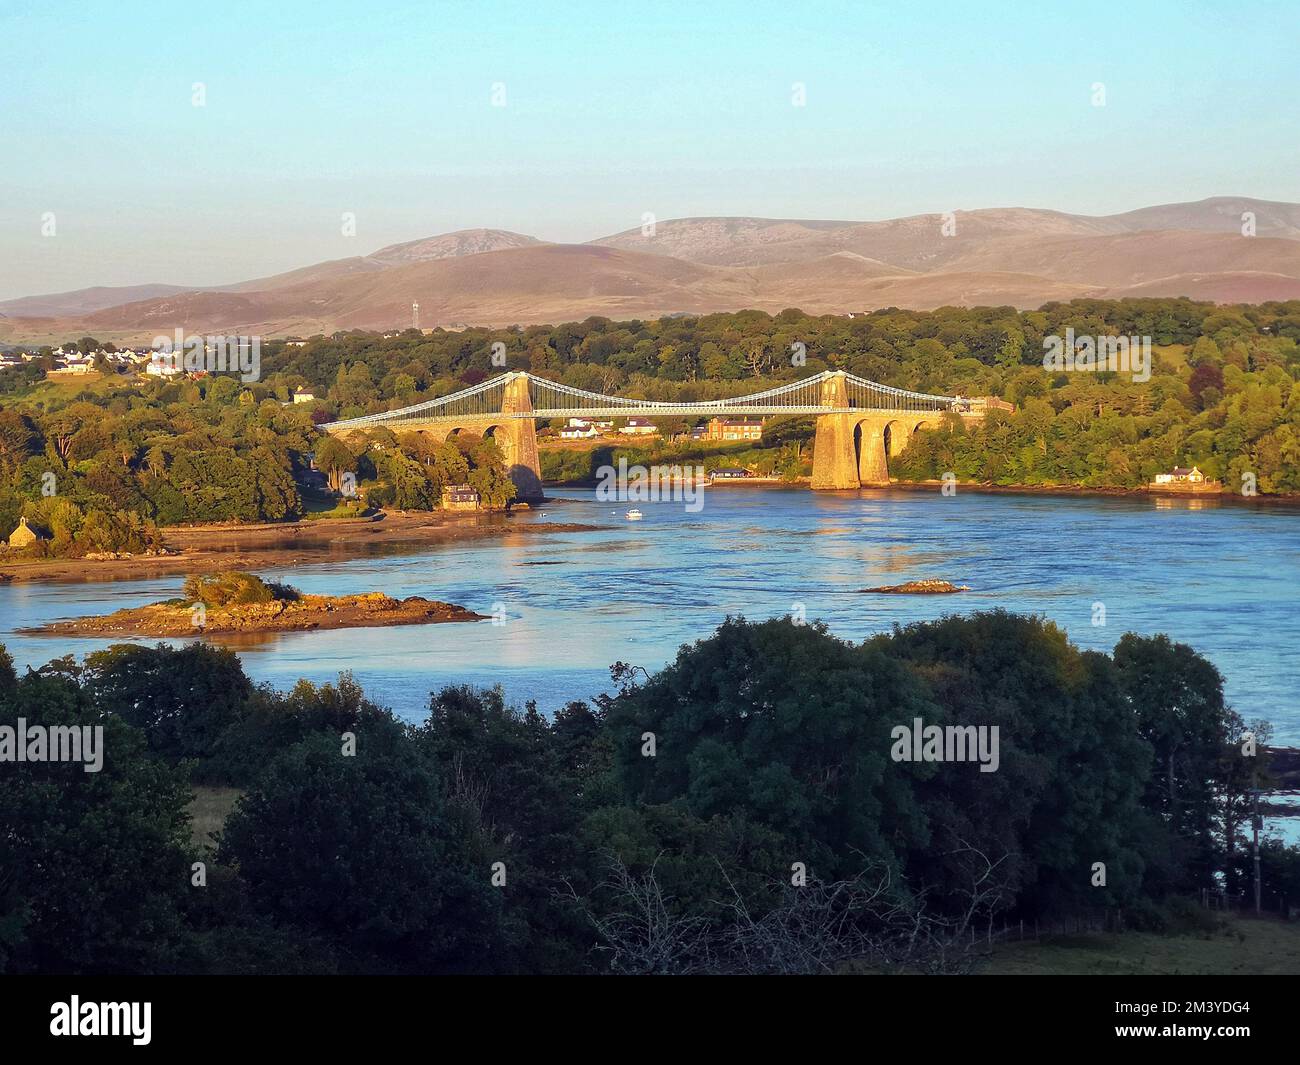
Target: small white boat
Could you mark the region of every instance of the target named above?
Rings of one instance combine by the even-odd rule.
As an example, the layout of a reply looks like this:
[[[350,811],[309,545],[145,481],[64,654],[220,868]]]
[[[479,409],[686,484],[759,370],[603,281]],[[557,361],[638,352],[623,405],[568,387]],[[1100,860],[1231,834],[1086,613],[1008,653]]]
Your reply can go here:
[[[634,508],[627,511],[625,516],[628,521],[640,521],[643,517],[642,511]]]

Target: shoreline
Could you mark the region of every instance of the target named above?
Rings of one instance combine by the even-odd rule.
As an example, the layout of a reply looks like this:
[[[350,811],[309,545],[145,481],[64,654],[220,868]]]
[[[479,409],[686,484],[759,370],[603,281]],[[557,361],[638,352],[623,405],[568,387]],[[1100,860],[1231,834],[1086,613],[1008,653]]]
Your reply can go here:
[[[986,494],[1012,494],[1078,497],[1175,499],[1224,502],[1249,505],[1283,505],[1300,506],[1300,493],[1274,494],[1245,497],[1237,493],[1156,488],[1092,487],[1072,485],[1002,485],[985,482],[956,481],[958,491]],[[704,487],[795,488],[809,490],[810,478],[805,476],[790,482],[777,477],[757,477],[714,480]],[[942,488],[943,482],[935,478],[921,481],[891,480],[889,484],[865,485],[859,488],[820,490],[826,493],[843,493],[890,490],[919,491]],[[595,488],[599,482],[593,480],[554,482],[545,486],[557,490]]]
[[[61,583],[142,579],[227,570],[259,570],[346,560],[365,556],[377,550],[409,548],[413,553],[423,547],[531,533],[596,531],[603,526],[531,519],[522,521],[506,513],[409,512],[389,511],[373,517],[308,520],[280,523],[215,523],[208,525],[166,527],[160,531],[169,554],[95,560],[80,558],[22,559],[0,563],[0,582],[47,581]],[[537,516],[536,508],[519,514]]]
[[[1198,492],[1147,488],[1088,487],[1061,485],[999,485],[988,483],[958,481],[957,490],[987,494],[1040,495],[1050,496],[1176,500],[1223,503],[1234,505],[1300,506],[1300,494],[1259,495],[1248,497],[1229,492]],[[892,482],[888,485],[872,486],[881,490],[894,488],[911,491],[942,488],[942,482],[938,480]],[[869,490],[865,487],[857,491]]]
[[[43,581],[62,583],[143,579],[235,569],[251,571],[355,559],[383,549],[416,552],[425,547],[536,532],[595,532],[607,526],[542,520],[537,506],[560,506],[569,501],[559,496],[515,513],[504,512],[384,511],[375,516],[268,523],[225,522],[202,525],[164,527],[161,531],[167,554],[110,559],[56,558],[0,561],[0,583]],[[957,491],[983,494],[1128,499],[1179,500],[1239,506],[1300,507],[1300,494],[1243,497],[1237,494],[1130,488],[1106,488],[1054,485],[1000,485],[976,482],[957,482]],[[709,487],[810,490],[808,477],[795,481],[755,477],[714,482]],[[942,481],[928,479],[841,490],[837,493],[890,491],[921,492],[940,490]],[[568,482],[545,485],[549,491],[591,488],[594,483]]]

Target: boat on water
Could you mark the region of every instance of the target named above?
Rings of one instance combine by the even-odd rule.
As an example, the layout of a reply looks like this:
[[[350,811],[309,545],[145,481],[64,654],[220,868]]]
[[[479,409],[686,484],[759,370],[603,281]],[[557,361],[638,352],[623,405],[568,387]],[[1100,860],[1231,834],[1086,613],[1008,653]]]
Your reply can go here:
[[[634,508],[627,511],[625,516],[628,521],[637,521],[643,519],[643,513],[638,509]]]

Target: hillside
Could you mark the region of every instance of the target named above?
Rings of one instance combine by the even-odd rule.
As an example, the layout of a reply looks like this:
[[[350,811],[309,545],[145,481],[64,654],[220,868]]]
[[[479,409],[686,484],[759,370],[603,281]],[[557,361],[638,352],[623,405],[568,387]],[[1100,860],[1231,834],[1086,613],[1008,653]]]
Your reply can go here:
[[[581,244],[551,244],[508,230],[469,229],[391,245],[367,255],[317,263],[269,277],[201,290],[159,285],[85,290],[0,303],[0,340],[37,342],[84,333],[143,341],[173,329],[277,335],[405,327],[418,300],[421,325],[546,323],[598,315],[629,318],[756,308],[775,312],[794,305],[812,313],[844,313],[891,305],[921,310],[946,305],[995,304],[1030,309],[1049,301],[1085,296],[1184,295],[1213,301],[1250,302],[1295,298],[1300,291],[1300,205],[1222,196],[1193,203],[1159,205],[1116,215],[1088,216],[1032,208],[997,208],[866,222],[718,216],[660,221],[650,235],[634,229]],[[1241,235],[1244,212],[1254,213],[1257,236]]]

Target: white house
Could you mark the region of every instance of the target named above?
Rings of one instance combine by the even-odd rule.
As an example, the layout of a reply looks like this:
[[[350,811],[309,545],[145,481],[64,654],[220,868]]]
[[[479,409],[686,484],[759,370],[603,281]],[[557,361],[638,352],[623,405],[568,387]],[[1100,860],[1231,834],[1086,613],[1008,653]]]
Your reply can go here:
[[[183,374],[182,368],[169,359],[151,359],[145,369],[147,375],[170,378]]]
[[[296,404],[310,403],[315,401],[316,397],[312,391],[304,386],[301,386],[294,391],[293,396],[293,403]]]
[[[1182,483],[1199,484],[1204,483],[1206,479],[1204,475],[1196,466],[1190,468],[1176,467],[1169,473],[1156,473],[1154,484]]]
[[[94,365],[89,361],[82,361],[78,362],[70,360],[66,365],[56,367],[48,371],[47,376],[59,376],[82,375],[90,372]]]
[[[632,417],[627,420],[626,424],[619,429],[619,433],[626,435],[648,435],[657,433],[657,426],[646,419],[637,417]]]

